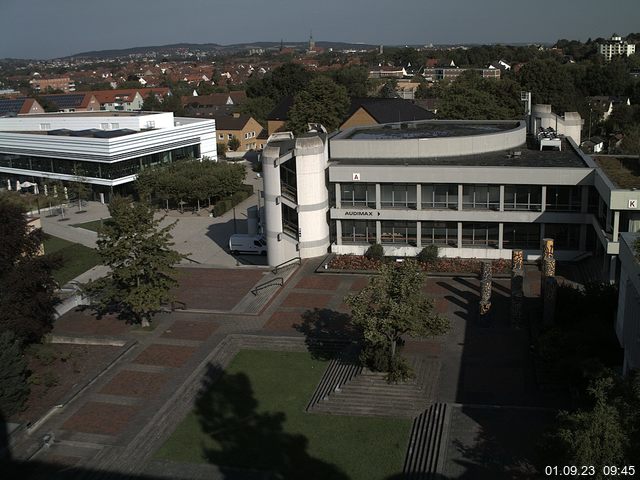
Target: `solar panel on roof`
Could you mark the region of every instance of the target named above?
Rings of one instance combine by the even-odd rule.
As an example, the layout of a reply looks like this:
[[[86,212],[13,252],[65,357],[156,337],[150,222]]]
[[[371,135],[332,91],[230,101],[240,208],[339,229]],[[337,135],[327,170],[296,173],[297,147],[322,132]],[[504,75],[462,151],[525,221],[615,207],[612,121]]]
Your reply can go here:
[[[42,98],[46,99],[57,106],[60,109],[65,109],[76,108],[80,106],[84,98],[85,94],[70,94],[66,95],[55,95],[49,96],[44,94]]]
[[[0,101],[0,114],[17,113],[20,111],[26,99],[5,99]]]

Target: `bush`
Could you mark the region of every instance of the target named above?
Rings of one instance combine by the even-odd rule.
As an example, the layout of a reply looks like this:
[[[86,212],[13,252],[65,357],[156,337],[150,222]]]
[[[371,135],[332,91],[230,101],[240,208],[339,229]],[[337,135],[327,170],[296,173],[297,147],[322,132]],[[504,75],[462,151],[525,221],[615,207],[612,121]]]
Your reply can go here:
[[[247,192],[243,191],[238,191],[232,195],[231,199],[233,206],[235,206],[239,204],[247,198],[248,198],[248,196]]]
[[[435,262],[438,258],[439,248],[435,245],[428,245],[419,252],[416,259],[422,263],[430,263]]]
[[[413,372],[412,368],[409,364],[406,359],[398,355],[397,355],[390,361],[389,367],[386,378],[387,382],[396,384],[405,382],[411,379],[415,376]]]
[[[43,374],[42,381],[45,387],[50,388],[59,385],[59,380],[58,376],[54,373],[50,371],[48,371]]]
[[[382,246],[382,245],[376,243],[376,244],[371,245],[368,249],[365,254],[365,257],[371,260],[376,260],[381,261],[384,257],[384,250]]]
[[[20,342],[13,332],[5,331],[0,336],[0,364],[2,367],[0,370],[0,411],[7,416],[12,415],[21,410],[26,400],[29,393],[29,387],[26,380],[27,365],[21,347]]]

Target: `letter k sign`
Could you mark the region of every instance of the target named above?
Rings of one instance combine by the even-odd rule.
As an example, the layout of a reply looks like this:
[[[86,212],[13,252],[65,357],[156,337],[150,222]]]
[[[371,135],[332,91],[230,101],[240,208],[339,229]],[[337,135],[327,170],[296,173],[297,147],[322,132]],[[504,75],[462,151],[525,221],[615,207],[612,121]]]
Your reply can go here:
[[[633,209],[637,209],[638,207],[638,200],[636,199],[629,199],[628,202],[628,208]]]

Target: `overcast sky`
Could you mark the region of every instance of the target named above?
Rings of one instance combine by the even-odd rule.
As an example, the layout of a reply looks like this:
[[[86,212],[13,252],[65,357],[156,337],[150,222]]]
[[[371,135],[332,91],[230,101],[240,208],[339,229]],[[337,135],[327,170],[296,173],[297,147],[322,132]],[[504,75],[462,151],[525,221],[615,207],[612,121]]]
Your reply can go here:
[[[553,42],[560,38],[585,40],[589,37],[609,36],[613,31],[623,35],[640,30],[640,0],[475,0],[0,0],[0,58],[55,58],[85,51],[168,44],[181,42],[230,44],[257,41],[306,41],[311,30],[316,41],[325,40],[395,45],[400,44]]]

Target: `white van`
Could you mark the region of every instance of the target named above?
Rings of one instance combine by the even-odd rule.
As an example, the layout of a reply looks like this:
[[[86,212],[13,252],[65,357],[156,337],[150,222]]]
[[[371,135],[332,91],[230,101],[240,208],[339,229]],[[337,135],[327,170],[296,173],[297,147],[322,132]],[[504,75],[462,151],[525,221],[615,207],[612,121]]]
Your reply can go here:
[[[233,234],[229,240],[229,249],[232,254],[247,253],[265,255],[267,254],[266,242],[264,237],[246,234]]]

